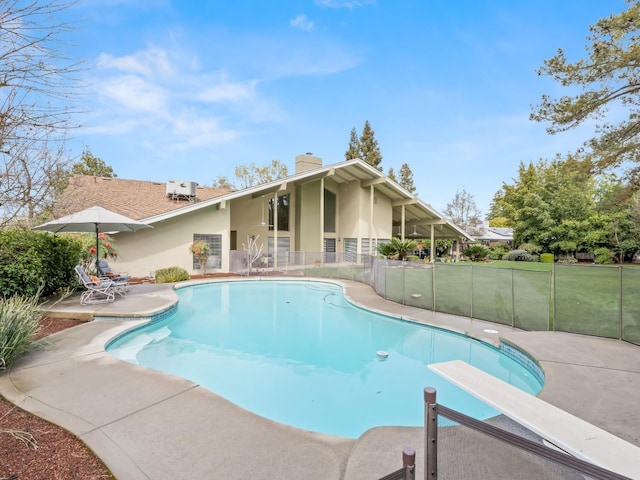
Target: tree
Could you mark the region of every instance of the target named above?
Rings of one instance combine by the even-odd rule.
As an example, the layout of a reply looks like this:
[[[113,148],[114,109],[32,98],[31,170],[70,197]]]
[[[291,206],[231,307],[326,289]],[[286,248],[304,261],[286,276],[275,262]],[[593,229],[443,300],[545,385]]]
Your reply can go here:
[[[361,135],[359,139],[355,128],[352,128],[350,136],[349,146],[345,154],[345,159],[348,160],[358,158],[382,171],[380,165],[382,158],[377,140],[375,138],[375,134],[367,119]]]
[[[277,160],[272,160],[271,163],[259,168],[253,161],[250,165],[240,165],[235,167],[235,176],[241,188],[247,188],[269,182],[278,179],[288,177],[288,167]]]
[[[40,208],[50,202],[56,185],[50,182],[58,180],[70,162],[64,150],[64,141],[72,124],[74,89],[78,84],[79,63],[70,57],[63,47],[62,39],[71,29],[71,25],[60,20],[62,12],[70,6],[57,0],[38,2],[20,2],[16,0],[0,0],[0,93],[2,100],[0,104],[0,226],[21,217],[33,218]]]
[[[397,183],[398,183],[398,181],[395,175],[393,168],[389,168],[387,175],[388,178],[393,181]]]
[[[574,91],[579,88],[580,93],[562,96],[556,100],[543,94],[541,103],[532,109],[531,120],[552,123],[546,130],[551,134],[565,131],[576,127],[588,121],[596,121],[594,137],[586,141],[578,153],[592,160],[600,170],[630,162],[637,164],[640,158],[640,84],[638,80],[638,58],[640,51],[640,37],[637,32],[640,25],[640,1],[629,1],[629,8],[625,11],[600,20],[590,27],[587,49],[587,57],[570,64],[561,48],[554,57],[545,61],[537,74],[550,76],[563,87],[567,87]],[[627,111],[628,117],[616,125],[607,121],[607,110]]]
[[[404,163],[401,167],[399,174],[400,175],[398,183],[409,192],[415,195],[416,193],[416,188],[413,182],[413,174],[408,164]]]
[[[365,123],[362,134],[360,138],[360,151],[361,155],[360,158],[365,162],[373,166],[379,170],[383,170],[379,166],[382,160],[382,156],[380,152],[380,149],[373,130],[367,120]]]
[[[114,172],[112,167],[107,165],[103,160],[98,157],[96,157],[87,149],[85,149],[82,154],[79,162],[73,163],[70,173],[75,174],[95,176],[112,178],[116,178],[118,176]]]
[[[464,190],[457,190],[453,200],[447,204],[444,213],[452,222],[469,234],[474,235],[478,233],[481,223],[481,213],[476,204],[473,195]]]
[[[351,129],[349,143],[347,151],[345,153],[345,160],[348,160],[360,158],[361,154],[360,149],[360,141],[357,134],[355,127]]]
[[[229,190],[235,190],[235,186],[230,182],[226,176],[218,176],[213,180],[212,185],[213,188],[217,188]]]

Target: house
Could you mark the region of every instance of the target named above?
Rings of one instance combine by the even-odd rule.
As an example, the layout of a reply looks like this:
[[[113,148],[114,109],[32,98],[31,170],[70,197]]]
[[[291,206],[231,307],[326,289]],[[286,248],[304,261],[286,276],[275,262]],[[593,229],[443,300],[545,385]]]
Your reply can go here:
[[[234,260],[253,240],[264,247],[266,266],[276,266],[288,261],[289,252],[313,252],[313,256],[324,255],[325,260],[335,258],[355,259],[357,254],[375,254],[377,244],[389,241],[392,236],[432,239],[445,238],[460,240],[472,238],[418,198],[408,192],[375,168],[358,159],[323,166],[321,159],[310,154],[296,156],[295,175],[238,191],[199,187],[193,182],[175,182],[161,183],[75,175],[55,207],[56,216],[62,216],[96,204],[154,227],[133,233],[123,232],[113,234],[120,255],[115,268],[135,276],[147,276],[152,271],[171,266],[179,266],[194,274],[200,269],[197,260],[188,252],[188,246],[195,241],[203,240],[210,244],[211,251],[207,271],[229,272],[235,269]]]

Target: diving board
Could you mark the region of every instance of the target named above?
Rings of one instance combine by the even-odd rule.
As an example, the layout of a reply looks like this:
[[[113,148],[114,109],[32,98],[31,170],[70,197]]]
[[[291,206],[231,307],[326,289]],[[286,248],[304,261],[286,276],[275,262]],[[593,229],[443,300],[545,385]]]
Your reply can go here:
[[[431,370],[487,404],[569,454],[601,467],[633,479],[640,479],[640,448],[561,409],[554,406],[460,360],[429,364]]]

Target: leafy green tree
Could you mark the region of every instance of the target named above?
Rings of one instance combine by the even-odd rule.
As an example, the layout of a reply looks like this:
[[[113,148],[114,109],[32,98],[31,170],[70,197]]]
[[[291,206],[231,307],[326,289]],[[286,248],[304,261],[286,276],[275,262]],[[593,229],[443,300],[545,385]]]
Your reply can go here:
[[[240,188],[246,188],[270,182],[280,178],[284,178],[288,176],[288,167],[278,160],[272,160],[270,164],[260,167],[253,162],[249,165],[240,165],[235,167],[235,175]]]
[[[87,149],[85,149],[80,157],[80,161],[73,164],[71,169],[71,173],[74,174],[87,175],[113,178],[117,177],[112,167],[108,165],[101,159],[95,156]]]
[[[360,149],[360,140],[357,134],[355,127],[351,129],[349,143],[347,151],[345,153],[345,160],[348,160],[360,158],[361,154]]]
[[[532,109],[531,120],[550,123],[547,131],[552,134],[569,130],[587,122],[597,121],[593,137],[585,142],[580,154],[593,159],[595,165],[602,170],[629,162],[636,165],[635,170],[640,169],[637,165],[640,158],[640,84],[638,80],[638,55],[640,51],[640,38],[638,31],[640,24],[640,1],[629,1],[628,10],[599,20],[590,27],[590,34],[587,38],[587,57],[571,63],[561,48],[554,57],[545,61],[537,74],[550,76],[572,93],[555,99],[548,95],[543,95],[541,103]],[[609,109],[619,113],[625,111],[627,118],[616,124],[607,119]]]
[[[416,188],[413,181],[413,173],[407,163],[403,163],[400,170],[399,175],[399,184],[408,191],[412,194],[416,195]]]
[[[477,234],[481,224],[481,213],[477,206],[473,195],[463,189],[457,191],[452,201],[448,203],[443,213],[456,225],[471,235]]]

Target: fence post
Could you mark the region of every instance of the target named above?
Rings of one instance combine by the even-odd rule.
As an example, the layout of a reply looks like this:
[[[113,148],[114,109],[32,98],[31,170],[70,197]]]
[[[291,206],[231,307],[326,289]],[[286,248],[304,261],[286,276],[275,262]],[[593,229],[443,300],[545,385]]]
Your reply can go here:
[[[623,268],[624,268],[621,264],[619,267],[619,339],[622,340],[623,338],[623,307],[624,309],[623,300]]]
[[[405,480],[415,480],[415,462],[416,454],[415,450],[411,447],[404,447],[402,456],[403,460],[403,467],[405,470]]]
[[[432,387],[424,387],[425,414],[424,443],[424,480],[437,479],[437,414],[436,389]]]

